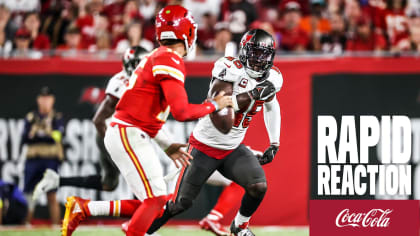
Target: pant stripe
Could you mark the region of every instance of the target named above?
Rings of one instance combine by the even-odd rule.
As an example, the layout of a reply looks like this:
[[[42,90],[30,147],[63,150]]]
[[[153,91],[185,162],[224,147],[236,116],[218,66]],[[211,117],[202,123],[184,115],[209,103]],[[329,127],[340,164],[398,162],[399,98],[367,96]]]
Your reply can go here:
[[[179,189],[184,173],[186,169],[186,167],[182,167],[182,168],[178,177],[178,178],[175,189],[174,193],[172,197],[172,200],[175,201],[177,197]],[[187,148],[187,152],[190,154],[192,150],[193,146],[189,144]]]
[[[118,200],[114,201],[115,205],[114,216],[119,217],[120,215],[120,202],[121,201]]]
[[[124,127],[120,127],[119,129],[123,144],[124,147],[129,156],[133,163],[136,168],[136,169],[139,174],[145,188],[146,192],[148,198],[152,198],[154,197],[151,186],[140,163],[135,153],[131,147],[128,141],[127,137],[126,128]]]
[[[114,208],[114,201],[110,201],[110,214],[108,215],[113,216],[115,216],[115,214],[114,211],[115,213]]]

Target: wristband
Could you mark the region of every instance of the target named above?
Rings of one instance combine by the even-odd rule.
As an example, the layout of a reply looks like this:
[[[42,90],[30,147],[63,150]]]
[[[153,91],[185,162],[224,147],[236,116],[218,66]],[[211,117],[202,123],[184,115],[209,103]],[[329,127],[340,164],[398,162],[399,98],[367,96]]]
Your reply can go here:
[[[212,100],[210,102],[212,103],[215,108],[215,111],[218,111],[219,109],[219,107],[216,101]]]

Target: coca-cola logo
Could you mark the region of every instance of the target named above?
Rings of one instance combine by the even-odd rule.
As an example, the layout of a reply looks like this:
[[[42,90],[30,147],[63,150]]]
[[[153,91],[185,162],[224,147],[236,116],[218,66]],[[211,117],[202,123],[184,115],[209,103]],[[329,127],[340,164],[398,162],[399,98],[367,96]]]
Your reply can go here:
[[[388,227],[390,223],[390,219],[389,214],[394,210],[388,209],[385,210],[381,209],[372,209],[367,212],[359,213],[355,212],[351,213],[349,209],[344,209],[337,215],[335,223],[337,227],[345,227],[349,226],[356,227],[379,227],[383,228]]]

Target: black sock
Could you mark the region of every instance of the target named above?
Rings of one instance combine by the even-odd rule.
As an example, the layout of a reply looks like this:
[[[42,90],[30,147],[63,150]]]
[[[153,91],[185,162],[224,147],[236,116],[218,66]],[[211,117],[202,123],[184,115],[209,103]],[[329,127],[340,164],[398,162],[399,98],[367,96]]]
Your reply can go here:
[[[242,200],[241,205],[239,210],[240,214],[246,217],[250,217],[256,211],[263,199],[264,198],[255,198],[251,196],[247,193],[245,193]]]
[[[102,183],[102,177],[99,175],[89,175],[91,176],[86,176],[80,177],[82,176],[72,177],[60,177],[60,186],[69,186],[86,188],[90,189],[103,190]]]
[[[154,220],[152,224],[149,228],[147,232],[148,234],[152,234],[161,228],[169,219],[173,217],[173,215],[169,212],[168,207],[167,207],[164,212],[162,216],[161,217]]]

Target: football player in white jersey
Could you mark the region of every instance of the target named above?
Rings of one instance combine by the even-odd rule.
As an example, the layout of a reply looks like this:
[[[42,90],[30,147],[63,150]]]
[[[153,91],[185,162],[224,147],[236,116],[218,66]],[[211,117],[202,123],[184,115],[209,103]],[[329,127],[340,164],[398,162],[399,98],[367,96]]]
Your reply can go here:
[[[99,174],[95,175],[85,176],[61,177],[54,171],[50,169],[46,169],[43,179],[36,185],[33,195],[33,199],[36,199],[44,193],[62,186],[69,186],[108,191],[112,191],[118,186],[119,178],[119,171],[110,158],[104,146],[103,140],[107,125],[107,119],[111,117],[115,110],[115,107],[121,97],[125,91],[130,77],[133,72],[144,55],[148,52],[143,48],[139,46],[135,46],[126,50],[123,56],[123,70],[115,74],[109,81],[106,88],[106,96],[100,105],[93,118],[93,121],[96,127],[98,135],[97,138],[97,144],[100,150],[100,163],[101,169],[105,171],[103,176]]]
[[[211,114],[201,119],[195,128],[189,142],[192,147],[190,154],[194,157],[190,164],[180,175],[180,182],[175,192],[173,200],[168,201],[165,211],[161,217],[157,219],[148,230],[149,234],[156,231],[172,217],[191,207],[201,188],[211,174],[217,170],[226,177],[241,185],[245,191],[240,208],[230,228],[232,234],[240,236],[250,236],[255,235],[248,229],[248,223],[252,214],[256,211],[264,197],[267,187],[264,171],[261,166],[272,161],[278,150],[280,135],[280,126],[281,122],[280,107],[275,94],[281,89],[283,82],[282,74],[273,64],[275,53],[274,40],[270,34],[260,29],[254,29],[246,33],[243,37],[240,44],[239,58],[225,57],[216,61],[212,72],[212,80],[210,84],[209,98],[222,91],[233,95],[235,118],[233,126],[229,126],[229,107],[219,112],[219,116],[222,120]],[[253,116],[260,111],[264,106],[264,119],[270,142],[269,146],[263,155],[255,156],[242,142]]]

